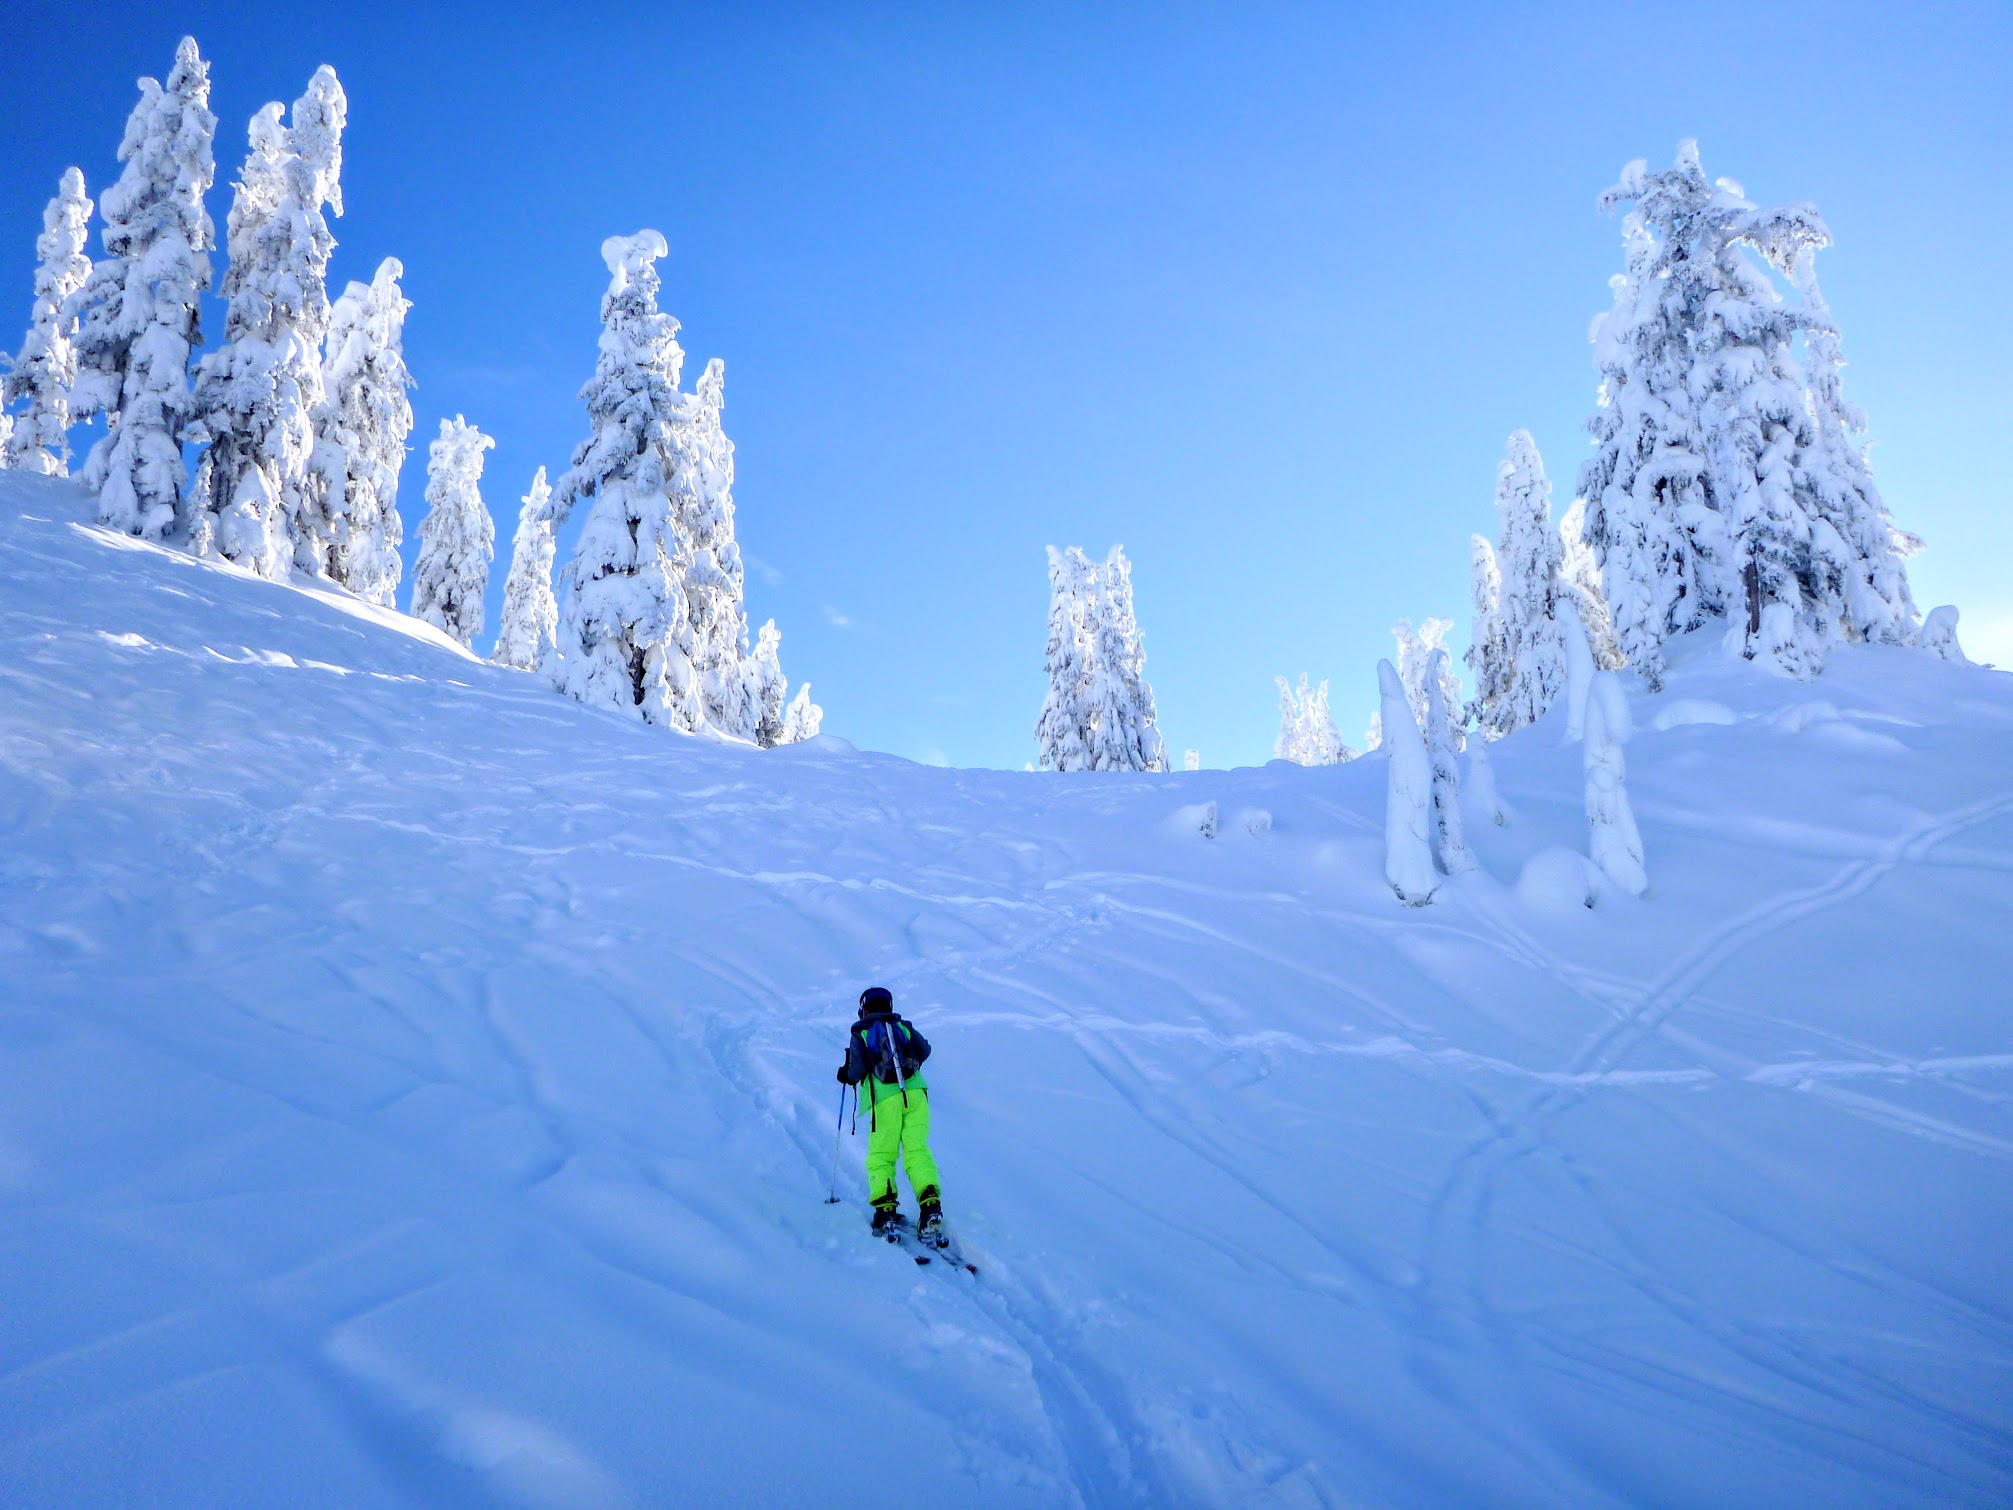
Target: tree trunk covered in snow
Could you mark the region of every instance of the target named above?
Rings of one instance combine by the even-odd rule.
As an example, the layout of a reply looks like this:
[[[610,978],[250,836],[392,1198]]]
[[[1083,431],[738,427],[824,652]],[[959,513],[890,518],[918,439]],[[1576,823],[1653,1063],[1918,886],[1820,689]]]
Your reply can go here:
[[[1425,743],[1412,713],[1405,688],[1396,668],[1386,659],[1378,663],[1383,749],[1388,758],[1386,822],[1386,878],[1399,899],[1409,907],[1429,904],[1438,884],[1430,838],[1433,777]]]

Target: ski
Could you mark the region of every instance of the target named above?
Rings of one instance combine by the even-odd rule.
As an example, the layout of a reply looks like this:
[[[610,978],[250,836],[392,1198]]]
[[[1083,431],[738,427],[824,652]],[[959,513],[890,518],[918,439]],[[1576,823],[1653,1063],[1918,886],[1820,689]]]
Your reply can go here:
[[[912,1258],[917,1266],[928,1266],[932,1261],[931,1256],[922,1250],[924,1246],[912,1226],[903,1218],[876,1235],[891,1246],[900,1247]]]
[[[968,1259],[949,1234],[940,1224],[934,1232],[928,1235],[918,1233],[916,1239],[919,1245],[936,1253],[952,1266],[976,1277],[980,1272],[977,1265]]]

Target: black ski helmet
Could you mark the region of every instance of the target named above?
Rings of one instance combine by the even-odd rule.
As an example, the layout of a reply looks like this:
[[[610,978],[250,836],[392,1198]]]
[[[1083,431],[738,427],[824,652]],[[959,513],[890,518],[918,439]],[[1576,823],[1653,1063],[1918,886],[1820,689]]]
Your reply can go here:
[[[872,986],[863,991],[859,999],[860,1015],[863,1017],[871,1013],[893,1011],[893,994],[884,986]]]

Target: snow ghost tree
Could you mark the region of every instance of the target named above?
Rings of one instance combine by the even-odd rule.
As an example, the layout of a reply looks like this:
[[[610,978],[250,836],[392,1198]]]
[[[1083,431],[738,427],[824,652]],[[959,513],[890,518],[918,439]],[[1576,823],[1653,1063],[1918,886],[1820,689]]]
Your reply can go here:
[[[747,673],[747,629],[744,605],[744,570],[734,532],[733,448],[722,427],[724,364],[716,358],[705,367],[692,401],[683,405],[678,467],[673,476],[673,495],[682,532],[690,542],[690,560],[685,572],[684,591],[692,632],[694,665],[707,723],[741,738],[754,739],[762,722],[760,704],[752,694],[753,679]]]
[[[1446,632],[1453,627],[1453,620],[1428,616],[1415,632],[1410,619],[1401,619],[1392,630],[1397,649],[1397,667],[1415,726],[1423,727],[1427,717],[1427,679],[1437,664],[1442,692],[1451,707],[1461,706],[1460,690],[1449,660],[1433,661],[1434,653],[1442,648]],[[1454,734],[1455,749],[1465,748],[1465,735],[1457,728]]]
[[[1297,688],[1282,677],[1275,678],[1280,694],[1281,724],[1275,743],[1274,757],[1306,766],[1342,764],[1357,758],[1356,753],[1342,742],[1329,707],[1329,682],[1324,680],[1311,688],[1306,673],[1301,674]]]
[[[1495,781],[1487,739],[1474,739],[1467,745],[1468,769],[1467,789],[1475,803],[1490,819],[1493,824],[1503,827],[1507,822],[1507,814],[1502,804]]]
[[[332,326],[325,271],[335,243],[322,209],[341,214],[341,139],[347,102],[332,68],[319,68],[285,124],[279,103],[267,104],[250,122],[250,146],[227,225],[228,264],[221,291],[228,302],[223,346],[200,363],[195,396],[207,442],[190,503],[192,549],[220,554],[268,577],[284,577],[294,570],[327,575],[339,547],[335,494],[325,471],[316,470],[316,419],[324,404],[323,342]]]
[[[1199,751],[1192,749],[1187,749],[1184,755],[1184,771],[1193,772],[1200,770],[1200,760]]]
[[[1095,569],[1078,546],[1059,551],[1051,545],[1048,549],[1051,602],[1045,663],[1049,688],[1035,728],[1040,769],[1064,772],[1091,770],[1094,735],[1090,705],[1091,661],[1094,653]]]
[[[1591,859],[1609,879],[1631,895],[1640,897],[1647,889],[1643,846],[1625,790],[1625,762],[1622,748],[1631,733],[1631,721],[1621,686],[1614,672],[1599,672],[1594,676],[1587,705],[1583,756]]]
[[[1505,456],[1497,468],[1496,501],[1500,532],[1497,559],[1501,574],[1499,691],[1491,707],[1493,730],[1500,736],[1525,727],[1542,717],[1563,682],[1564,664],[1555,607],[1562,552],[1550,518],[1550,487],[1536,446],[1528,431],[1519,429],[1510,436]]]
[[[1661,687],[1666,640],[1718,618],[1728,622],[1728,644],[1790,676],[1808,676],[1820,669],[1827,640],[1852,631],[1851,582],[1866,581],[1857,617],[1878,624],[1899,610],[1897,540],[1881,509],[1861,492],[1849,458],[1823,435],[1821,410],[1833,408],[1854,452],[1834,383],[1822,379],[1823,399],[1808,393],[1791,348],[1796,334],[1817,332],[1813,361],[1837,368],[1822,300],[1787,306],[1750,252],[1777,268],[1807,270],[1810,252],[1831,238],[1810,208],[1758,209],[1731,180],[1706,181],[1694,143],[1686,141],[1672,170],[1654,173],[1635,161],[1602,197],[1603,209],[1629,207],[1624,222],[1627,270],[1613,281],[1614,303],[1593,329],[1601,400],[1589,423],[1597,452],[1580,470],[1586,534],[1598,556],[1619,650],[1653,691]],[[1839,521],[1879,559],[1861,559]]]
[[[426,499],[430,508],[419,529],[420,551],[414,567],[411,612],[469,647],[482,628],[485,598],[494,551],[494,526],[478,490],[486,452],[495,442],[459,416],[441,421],[439,437],[430,446]]]
[[[366,601],[391,607],[401,575],[402,524],[396,505],[398,483],[414,418],[406,391],[413,385],[402,358],[402,324],[410,304],[397,284],[404,271],[396,258],[383,260],[370,284],[352,281],[332,308],[323,370],[325,399],[315,418],[315,466],[337,540],[328,560],[331,578]]]
[[[86,195],[82,173],[73,167],[63,173],[57,194],[44,211],[44,231],[37,243],[38,261],[29,328],[9,370],[0,379],[0,404],[23,406],[4,448],[4,466],[46,475],[67,475],[70,452],[67,439],[77,367],[73,314],[66,314],[67,301],[82,288],[92,268],[86,249],[92,202]]]
[[[606,239],[601,251],[612,280],[601,304],[604,329],[595,374],[581,392],[593,427],[555,490],[555,508],[562,521],[584,500],[591,505],[567,577],[554,672],[559,689],[590,705],[626,711],[648,722],[689,731],[703,723],[703,704],[693,665],[693,639],[684,586],[693,551],[670,500],[683,417],[678,387],[684,355],[675,338],[679,322],[657,309],[658,276],[654,264],[668,250],[661,233],[648,230]]]
[[[1386,876],[1399,900],[1410,907],[1428,904],[1438,884],[1430,839],[1432,792],[1432,774],[1426,746],[1411,710],[1408,695],[1399,674],[1388,659],[1378,662],[1382,747],[1389,759],[1386,823]]]
[[[810,701],[810,683],[801,683],[785,714],[781,731],[773,743],[781,745],[801,742],[816,737],[820,731],[822,719],[822,709]]]
[[[1926,617],[1914,642],[1919,649],[1939,658],[1963,664],[1969,664],[1958,639],[1959,610],[1950,604],[1934,608]]]
[[[1428,711],[1426,739],[1430,770],[1433,843],[1441,868],[1451,875],[1475,869],[1477,864],[1465,843],[1459,803],[1459,777],[1454,727],[1444,686],[1451,678],[1451,669],[1444,664],[1449,658],[1445,649],[1437,649],[1431,654],[1426,683]]]
[[[191,407],[188,373],[191,352],[200,342],[199,299],[210,283],[213,227],[202,201],[214,178],[208,68],[192,38],[183,38],[165,86],[150,78],[140,80],[141,98],[128,120],[118,155],[123,166],[120,179],[100,196],[105,255],[66,304],[63,320],[75,323],[78,374],[72,404],[73,422],[105,413],[108,427],[86,460],[81,479],[99,494],[100,519],[115,529],[158,541],[176,526],[185,471],[180,448]]]
[[[1559,583],[1561,594],[1571,597],[1599,668],[1620,671],[1626,664],[1618,648],[1601,578],[1601,568],[1592,548],[1584,539],[1585,501],[1577,498],[1561,519],[1559,532],[1561,553]]]
[[[1474,612],[1471,624],[1471,642],[1464,658],[1475,678],[1476,692],[1468,711],[1470,718],[1484,738],[1495,737],[1495,721],[1510,680],[1510,663],[1501,614],[1501,577],[1494,549],[1487,537],[1475,535],[1471,537],[1471,576]]]
[[[1089,698],[1091,715],[1091,768],[1098,770],[1166,771],[1167,761],[1150,684],[1144,678],[1143,637],[1135,616],[1130,562],[1116,544],[1094,576]]]
[[[556,644],[557,613],[551,580],[555,552],[550,489],[543,466],[539,468],[522,505],[506,582],[500,635],[492,658],[496,663],[525,670],[539,670]]]
[[[1570,743],[1583,738],[1587,704],[1596,669],[1588,639],[1579,621],[1577,610],[1573,602],[1561,600],[1559,611],[1566,665],[1567,718],[1563,742]]]

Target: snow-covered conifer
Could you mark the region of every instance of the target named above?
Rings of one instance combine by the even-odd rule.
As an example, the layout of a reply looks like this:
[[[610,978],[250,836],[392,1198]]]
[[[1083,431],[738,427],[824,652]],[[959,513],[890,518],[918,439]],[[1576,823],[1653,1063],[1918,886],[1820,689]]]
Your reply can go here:
[[[1383,745],[1389,759],[1386,823],[1386,876],[1399,900],[1410,907],[1428,904],[1438,884],[1431,844],[1432,773],[1426,745],[1411,710],[1408,693],[1395,667],[1386,659],[1378,667]]]
[[[486,452],[495,442],[459,416],[441,421],[439,437],[430,446],[426,499],[430,509],[419,527],[420,551],[414,567],[411,612],[468,646],[482,630],[485,597],[494,550],[494,525],[478,489]]]
[[[338,540],[329,562],[330,576],[368,602],[391,607],[401,575],[402,522],[396,506],[398,482],[414,417],[406,391],[413,385],[402,357],[402,324],[410,304],[398,285],[404,269],[396,258],[385,258],[369,285],[353,280],[332,307],[323,374],[325,399],[316,417],[315,463],[329,514],[339,525]]]
[[[1093,769],[1094,733],[1090,703],[1091,662],[1095,652],[1096,570],[1078,547],[1061,550],[1048,547],[1051,600],[1046,665],[1049,689],[1035,729],[1041,769],[1067,772]]]
[[[1145,680],[1142,636],[1134,611],[1130,563],[1120,546],[1114,546],[1104,563],[1093,574],[1094,593],[1090,617],[1091,641],[1089,701],[1092,770],[1165,771],[1167,763],[1150,684]]]
[[[1475,535],[1471,537],[1471,579],[1474,611],[1471,623],[1470,645],[1464,657],[1475,679],[1475,694],[1469,709],[1471,718],[1485,738],[1495,731],[1497,713],[1508,686],[1511,667],[1504,636],[1501,609],[1501,577],[1494,549],[1487,537]]]
[[[1492,728],[1499,734],[1508,734],[1539,720],[1564,682],[1563,654],[1554,609],[1562,553],[1550,516],[1550,487],[1535,442],[1526,429],[1512,433],[1497,471],[1496,502],[1500,533],[1497,556],[1502,582],[1499,613],[1504,681],[1492,708]]]
[[[1184,755],[1184,770],[1190,772],[1198,771],[1200,767],[1200,760],[1199,751],[1192,749],[1187,749]]]
[[[34,281],[35,296],[28,331],[0,385],[0,404],[23,406],[0,452],[0,465],[46,475],[67,475],[72,389],[78,376],[73,313],[66,314],[66,302],[83,287],[92,267],[85,249],[93,203],[86,195],[81,171],[73,167],[63,173],[58,194],[47,203],[43,233],[37,243],[39,261]]]
[[[683,401],[672,493],[682,532],[690,542],[690,558],[683,581],[691,632],[693,663],[708,724],[736,737],[756,740],[761,722],[761,706],[750,694],[751,680],[745,671],[749,654],[744,595],[744,569],[736,538],[732,495],[734,447],[723,431],[724,365],[717,357],[708,363],[693,395]]]
[[[552,522],[551,491],[544,466],[537,470],[528,494],[523,499],[506,582],[501,628],[492,659],[498,663],[526,670],[540,669],[556,643],[557,610],[551,584],[555,548]]]
[[[1325,680],[1312,687],[1306,674],[1302,672],[1297,688],[1282,677],[1275,678],[1280,693],[1281,725],[1275,744],[1275,757],[1307,766],[1340,764],[1357,758],[1356,752],[1342,742],[1329,707],[1329,683]]]
[[[755,741],[765,748],[788,742],[784,737],[788,712],[786,704],[788,693],[787,682],[780,665],[780,632],[771,619],[761,627],[752,653],[743,665],[744,694],[756,711]]]
[[[1558,605],[1558,618],[1562,634],[1566,666],[1567,721],[1563,742],[1571,743],[1583,737],[1588,700],[1596,669],[1588,639],[1580,622],[1576,604],[1563,598]]]
[[[810,700],[810,683],[801,683],[784,717],[782,731],[774,743],[787,744],[800,742],[816,737],[820,732],[823,710]]]
[[[678,386],[684,356],[675,338],[679,322],[656,307],[659,281],[654,263],[668,251],[662,234],[647,229],[633,235],[609,237],[601,248],[611,281],[601,305],[604,328],[595,373],[581,392],[593,427],[555,489],[555,507],[562,522],[583,499],[589,503],[561,609],[555,685],[586,704],[626,711],[651,723],[692,731],[704,721],[704,704],[694,667],[694,646],[684,584],[694,553],[671,498],[686,418]]]
[[[1465,843],[1460,809],[1458,757],[1450,705],[1443,686],[1452,677],[1446,650],[1434,650],[1426,679],[1428,710],[1426,733],[1431,779],[1431,804],[1435,850],[1441,867],[1451,875],[1475,869],[1477,864]]]
[[[1503,826],[1508,821],[1495,781],[1492,761],[1488,752],[1489,741],[1483,737],[1468,741],[1467,750],[1469,771],[1466,788],[1475,805],[1488,816],[1494,825]]]
[[[1401,619],[1392,631],[1398,652],[1396,664],[1416,726],[1423,727],[1427,717],[1427,680],[1435,664],[1433,654],[1443,648],[1446,632],[1453,627],[1453,620],[1428,616],[1415,631],[1410,619]],[[1461,706],[1460,690],[1449,659],[1437,663],[1442,692],[1451,707]],[[1465,736],[1458,728],[1453,735],[1457,751],[1465,746]]]
[[[165,86],[145,77],[119,149],[122,175],[100,198],[105,255],[65,306],[64,320],[74,322],[78,374],[71,405],[73,423],[104,412],[108,428],[88,456],[81,479],[98,492],[100,517],[113,528],[152,539],[162,539],[176,523],[185,473],[181,453],[182,433],[190,412],[189,360],[200,339],[199,298],[209,286],[213,227],[202,201],[214,178],[208,68],[192,38],[184,37]]]
[[[285,123],[278,102],[266,105],[250,122],[250,147],[227,223],[228,264],[221,290],[228,303],[223,345],[199,365],[196,394],[201,430],[209,441],[191,494],[191,544],[277,578],[296,570],[326,575],[339,548],[340,518],[329,476],[316,468],[316,418],[325,400],[322,348],[332,322],[325,273],[335,243],[322,210],[341,213],[340,168],[346,98],[332,68],[319,67]]]
[[[1572,596],[1597,665],[1602,669],[1621,670],[1626,664],[1619,650],[1602,583],[1601,568],[1593,550],[1584,537],[1586,505],[1584,499],[1576,499],[1561,519],[1559,532],[1561,552],[1559,579],[1561,589]]]
[[[1631,894],[1640,897],[1647,888],[1643,846],[1626,793],[1623,747],[1630,735],[1631,723],[1625,698],[1615,672],[1595,673],[1587,706],[1583,753],[1586,807],[1590,825],[1590,856],[1612,882]]]
[[[1924,620],[1914,643],[1922,650],[1939,658],[1963,664],[1969,664],[1958,640],[1957,629],[1960,617],[1956,606],[1944,605],[1931,610]]]

